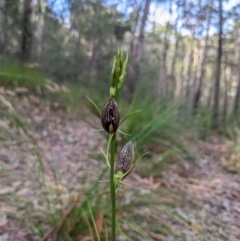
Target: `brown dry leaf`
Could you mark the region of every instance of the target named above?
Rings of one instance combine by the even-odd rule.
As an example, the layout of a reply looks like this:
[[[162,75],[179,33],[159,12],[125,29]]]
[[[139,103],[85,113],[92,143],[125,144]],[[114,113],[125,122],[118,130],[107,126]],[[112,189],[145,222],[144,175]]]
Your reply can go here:
[[[231,193],[233,197],[240,201],[240,194],[238,192],[234,191],[231,192],[233,193]]]
[[[226,158],[223,156],[219,158],[221,159],[220,160],[223,166],[227,161]]]
[[[2,188],[1,186],[0,191],[0,195],[8,194],[14,192],[14,188],[10,187],[8,187]]]
[[[20,190],[16,193],[18,196],[25,195],[31,192],[31,189],[27,188],[24,188]]]
[[[150,237],[157,241],[167,241],[166,237],[160,234],[152,232],[150,232],[148,233]]]
[[[200,186],[195,185],[187,185],[189,184],[186,185],[189,189],[190,190],[201,193],[201,192],[205,194],[207,193],[218,194],[220,195],[221,193],[221,189],[216,189],[215,191],[214,187],[207,187],[203,185],[198,185]],[[192,189],[190,189],[191,187],[192,186]]]
[[[48,183],[50,184],[48,184],[50,189],[54,191],[56,191],[66,193],[67,192],[67,188],[60,184]]]
[[[103,218],[104,214],[103,211],[100,211],[95,219],[96,226],[97,230],[99,236],[101,236],[101,234],[103,231]],[[97,240],[96,234],[94,240]]]
[[[154,180],[152,176],[148,177],[150,178],[143,178],[137,177],[138,181],[143,185],[147,186],[148,188],[152,190],[156,190],[161,184],[161,182],[154,182]]]
[[[80,237],[76,240],[79,241],[92,241],[92,237],[90,236],[86,236],[84,237]]]
[[[240,214],[240,207],[234,206],[233,209]]]
[[[8,213],[15,214],[17,212],[17,208],[15,207],[8,206],[4,205],[5,206],[1,206],[0,209],[0,213],[7,213],[10,214]]]
[[[191,222],[191,225],[194,231],[196,231],[198,233],[202,233],[203,231],[202,226],[201,226],[197,223],[194,221],[195,222]]]
[[[2,214],[0,216],[0,226],[2,226],[6,225],[8,221],[7,216],[8,215]]]

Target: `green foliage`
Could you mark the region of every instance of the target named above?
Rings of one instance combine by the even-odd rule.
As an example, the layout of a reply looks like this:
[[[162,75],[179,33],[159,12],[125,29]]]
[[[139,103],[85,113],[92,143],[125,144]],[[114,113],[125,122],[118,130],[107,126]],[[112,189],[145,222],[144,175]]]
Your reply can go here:
[[[147,151],[147,150],[152,151],[156,150],[156,147],[162,146],[162,148],[169,149],[175,149],[175,151],[180,152],[187,157],[191,158],[190,154],[184,145],[181,140],[181,135],[184,135],[185,127],[178,121],[177,110],[178,110],[177,106],[167,107],[164,99],[153,101],[151,97],[147,97],[149,98],[144,98],[144,100],[136,99],[132,102],[127,112],[129,112],[135,109],[142,109],[142,111],[130,117],[126,122],[124,131],[132,136],[128,137],[122,137],[125,139],[130,139],[137,143],[140,150]],[[144,96],[149,96],[148,94],[144,94]]]
[[[193,132],[197,133],[196,134],[196,138],[205,140],[204,139],[211,134],[211,119],[212,113],[210,109],[206,107],[200,107],[196,115],[191,117],[189,122],[188,123],[191,127]]]
[[[23,65],[25,64],[17,63],[18,62],[13,63],[1,61],[0,64],[0,81],[1,85],[8,87],[26,87],[32,90],[41,89],[43,89],[45,84],[45,79],[39,71],[35,70],[29,66]]]

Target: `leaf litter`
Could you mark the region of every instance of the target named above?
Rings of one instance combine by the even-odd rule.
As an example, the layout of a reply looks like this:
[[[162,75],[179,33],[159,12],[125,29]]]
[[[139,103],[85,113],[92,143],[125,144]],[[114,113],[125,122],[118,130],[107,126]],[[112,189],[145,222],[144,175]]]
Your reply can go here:
[[[30,213],[39,220],[44,220],[44,213],[50,212],[46,197],[56,200],[57,205],[53,207],[63,211],[71,199],[80,195],[90,180],[96,177],[96,173],[105,165],[101,156],[100,147],[104,148],[106,141],[102,134],[96,131],[80,117],[74,119],[68,116],[63,109],[53,109],[40,98],[29,93],[24,97],[17,92],[2,90],[1,95],[0,111],[2,116],[0,126],[0,240],[29,240],[39,240],[40,238],[32,228],[28,219]],[[135,173],[127,181],[134,186],[123,187],[126,191],[125,198],[120,193],[120,201],[122,205],[126,205],[149,198],[160,205],[152,206],[146,206],[140,210],[136,206],[121,215],[127,219],[139,222],[138,217],[145,218],[144,228],[151,240],[170,241],[199,240],[220,241],[224,240],[235,241],[240,240],[240,177],[235,173],[229,172],[224,164],[224,157],[226,160],[226,142],[219,137],[214,136],[208,140],[191,146],[197,155],[196,162],[190,164],[186,162],[174,164],[168,165],[162,174],[157,177],[142,177]],[[97,218],[98,229],[102,230],[103,215],[101,211]],[[44,226],[48,232],[57,232],[59,226],[54,227],[53,231],[46,222]],[[60,218],[58,225],[62,224]],[[51,195],[46,190],[50,191]]]

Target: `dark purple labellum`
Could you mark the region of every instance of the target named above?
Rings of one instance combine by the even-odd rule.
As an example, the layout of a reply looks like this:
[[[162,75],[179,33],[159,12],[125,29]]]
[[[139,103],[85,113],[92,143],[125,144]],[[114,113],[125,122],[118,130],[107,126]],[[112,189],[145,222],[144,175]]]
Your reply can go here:
[[[113,99],[111,98],[104,106],[101,120],[103,128],[110,134],[115,133],[118,128],[120,120],[120,112],[118,108],[117,102]]]
[[[119,155],[118,159],[116,163],[115,171],[116,173],[121,172],[124,174],[128,172],[128,171],[130,172],[128,174],[132,171],[129,171],[129,170],[133,169],[134,165],[134,149],[131,141],[124,146]]]

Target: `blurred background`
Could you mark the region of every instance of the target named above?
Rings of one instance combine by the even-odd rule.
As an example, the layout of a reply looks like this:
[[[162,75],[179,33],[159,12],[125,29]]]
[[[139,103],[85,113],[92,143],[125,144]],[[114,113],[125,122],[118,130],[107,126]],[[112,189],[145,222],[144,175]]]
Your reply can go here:
[[[88,96],[96,102],[101,110],[109,95],[109,80],[114,57],[120,47],[129,58],[126,78],[120,95],[119,106],[122,117],[135,110],[143,110],[128,119],[120,129],[129,135],[118,134],[118,152],[128,140],[134,141],[137,157],[148,150],[149,152],[125,181],[131,185],[123,184],[117,198],[118,218],[118,240],[157,240],[161,241],[240,240],[240,116],[240,2],[236,0],[121,0],[0,0],[0,234],[0,240],[25,240],[67,240],[110,240],[110,198],[108,188],[108,171],[100,148],[106,150],[107,136],[101,129],[101,123],[97,112],[84,96]]]

